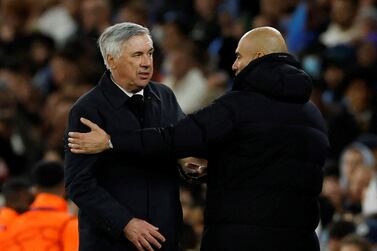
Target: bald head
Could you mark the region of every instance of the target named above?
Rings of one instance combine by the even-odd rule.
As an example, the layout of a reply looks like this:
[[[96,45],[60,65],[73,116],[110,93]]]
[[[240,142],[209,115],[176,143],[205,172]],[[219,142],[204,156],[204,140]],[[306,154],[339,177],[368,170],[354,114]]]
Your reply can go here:
[[[286,44],[284,39],[279,31],[271,27],[260,27],[252,30],[244,34],[240,40],[238,46],[236,50],[236,54],[237,58],[232,67],[236,74],[236,75],[246,66],[253,60],[260,57],[273,53],[286,53],[288,52]]]

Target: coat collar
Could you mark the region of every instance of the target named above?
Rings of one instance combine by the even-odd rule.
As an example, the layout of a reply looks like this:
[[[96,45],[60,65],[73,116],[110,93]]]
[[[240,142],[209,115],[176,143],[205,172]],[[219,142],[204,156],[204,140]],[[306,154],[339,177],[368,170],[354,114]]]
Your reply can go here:
[[[31,210],[44,210],[44,209],[60,211],[67,211],[68,213],[68,203],[62,198],[56,195],[47,193],[41,193],[39,194],[38,194],[31,206]]]
[[[273,53],[251,61],[235,78],[232,90],[235,91],[248,91],[261,93],[267,96],[283,101],[304,103],[308,101],[311,93],[311,88],[312,82],[310,76],[305,73],[301,68],[300,63],[291,55],[287,53]]]
[[[114,108],[119,109],[129,98],[129,96],[124,93],[117,85],[115,85],[111,79],[110,74],[111,74],[109,70],[107,70],[103,75],[100,80],[99,82],[99,86],[108,100]],[[148,99],[152,97],[156,98],[157,100],[161,100],[160,99],[156,93],[150,85],[149,83],[144,89],[144,97]]]

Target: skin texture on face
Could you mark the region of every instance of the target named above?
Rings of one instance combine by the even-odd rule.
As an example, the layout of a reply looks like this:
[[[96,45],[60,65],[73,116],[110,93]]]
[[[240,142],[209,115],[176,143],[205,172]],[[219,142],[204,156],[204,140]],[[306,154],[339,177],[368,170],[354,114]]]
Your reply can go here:
[[[238,75],[241,70],[245,67],[252,61],[260,57],[273,53],[284,53],[288,52],[286,44],[282,36],[279,31],[271,27],[259,27],[261,28],[256,28],[246,33],[240,40],[238,46],[236,50],[236,59],[232,67],[235,72],[235,75]]]
[[[153,73],[153,43],[151,39],[148,35],[137,35],[132,37],[125,42],[124,43],[119,57],[115,57],[111,55],[106,56],[110,70],[115,81],[118,84],[128,91],[135,93],[144,88],[149,82]]]

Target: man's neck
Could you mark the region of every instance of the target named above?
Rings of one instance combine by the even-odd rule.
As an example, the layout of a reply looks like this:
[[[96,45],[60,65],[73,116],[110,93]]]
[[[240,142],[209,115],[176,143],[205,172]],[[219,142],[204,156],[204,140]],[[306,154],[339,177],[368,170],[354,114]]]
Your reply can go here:
[[[138,89],[129,90],[129,88],[127,88],[123,85],[122,85],[117,81],[115,79],[111,73],[110,76],[110,77],[113,83],[116,85],[124,92],[129,96],[133,96],[132,95],[137,93],[138,94],[143,95],[143,90],[142,88]]]

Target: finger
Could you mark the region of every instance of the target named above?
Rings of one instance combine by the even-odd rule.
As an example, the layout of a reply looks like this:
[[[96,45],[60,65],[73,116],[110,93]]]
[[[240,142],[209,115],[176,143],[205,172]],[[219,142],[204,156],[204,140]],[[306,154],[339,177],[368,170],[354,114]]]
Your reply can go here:
[[[154,237],[161,241],[161,242],[165,242],[166,239],[165,238],[161,233],[156,230],[150,230],[150,234]]]
[[[84,137],[87,133],[73,132],[69,132],[68,135],[70,138],[75,139],[83,139]]]
[[[81,148],[79,144],[69,143],[68,142],[68,147],[70,147],[72,149],[80,149]]]
[[[136,246],[136,247],[138,250],[139,251],[144,251],[144,249],[140,243],[136,241],[132,243]]]
[[[92,130],[100,128],[98,127],[97,124],[94,123],[89,120],[82,117],[81,116],[80,121],[85,125],[87,126]]]
[[[75,132],[69,132],[68,135],[69,137],[74,138],[79,138],[81,133]]]
[[[161,244],[152,236],[153,235],[147,234],[145,237],[147,241],[159,249],[161,248]]]
[[[143,237],[140,241],[141,245],[146,249],[149,251],[154,251],[154,250],[147,240],[144,238]]]
[[[69,142],[73,144],[78,144],[78,146],[81,142],[81,140],[76,138],[73,138],[69,137],[68,139],[68,143]]]
[[[90,153],[83,151],[85,150],[77,149],[72,149],[71,147],[70,151],[73,153],[78,154],[88,154]]]

